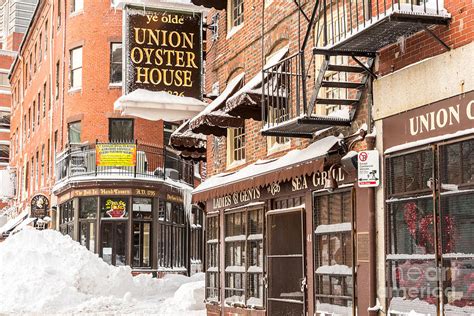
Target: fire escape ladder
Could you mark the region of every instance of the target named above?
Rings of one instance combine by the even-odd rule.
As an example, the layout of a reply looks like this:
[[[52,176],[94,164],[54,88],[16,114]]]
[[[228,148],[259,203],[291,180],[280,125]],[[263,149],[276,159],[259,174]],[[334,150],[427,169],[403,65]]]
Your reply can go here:
[[[334,121],[334,117],[344,117],[337,114],[344,114],[344,111],[349,112],[349,117],[339,120],[334,125],[339,125],[343,126],[350,125],[356,109],[361,101],[362,94],[365,90],[369,76],[374,76],[372,69],[375,56],[366,57],[366,64],[362,63],[356,56],[352,55],[357,65],[349,64],[338,64],[330,62],[329,56],[337,56],[331,52],[325,53],[322,49],[318,53],[323,53],[325,57],[313,92],[313,96],[311,100],[311,106],[308,112],[309,118],[325,111],[315,111],[317,104],[331,106],[335,108],[339,107],[339,110],[329,112],[326,118],[328,121]],[[322,87],[337,92],[333,94],[328,93],[323,97],[320,96],[320,91]],[[320,115],[320,122],[325,120]],[[330,78],[337,78],[335,80]]]

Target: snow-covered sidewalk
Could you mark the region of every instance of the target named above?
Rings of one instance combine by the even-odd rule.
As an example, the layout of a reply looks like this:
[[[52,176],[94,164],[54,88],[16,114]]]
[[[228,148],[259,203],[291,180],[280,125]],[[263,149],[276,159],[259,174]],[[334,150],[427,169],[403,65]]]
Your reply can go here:
[[[70,238],[52,230],[38,231],[29,227],[10,237],[0,245],[0,314],[34,313],[39,314],[74,314],[79,313],[108,314],[205,315],[204,298],[204,274],[197,274],[190,278],[179,275],[168,275],[161,279],[156,279],[148,275],[131,276],[131,268],[110,266],[97,256]]]

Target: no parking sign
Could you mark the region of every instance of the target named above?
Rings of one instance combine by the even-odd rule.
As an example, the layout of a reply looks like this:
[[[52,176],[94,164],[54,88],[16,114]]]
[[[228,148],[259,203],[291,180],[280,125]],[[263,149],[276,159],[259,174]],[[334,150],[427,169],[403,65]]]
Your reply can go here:
[[[379,186],[380,182],[379,154],[377,150],[370,150],[368,151],[363,151],[359,152],[358,157],[358,183],[359,187],[375,187]]]

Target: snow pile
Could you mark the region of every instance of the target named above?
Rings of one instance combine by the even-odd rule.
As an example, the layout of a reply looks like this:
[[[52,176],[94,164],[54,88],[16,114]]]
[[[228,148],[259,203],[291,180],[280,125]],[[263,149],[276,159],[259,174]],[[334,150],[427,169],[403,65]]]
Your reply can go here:
[[[183,311],[183,314],[204,314],[204,274],[198,274],[190,278],[179,275],[168,275],[161,279],[155,279],[148,275],[132,276],[130,267],[115,267],[108,264],[69,237],[52,230],[38,231],[28,227],[0,244],[0,313],[26,313],[30,312],[41,313],[121,313],[158,313],[162,314],[166,311]],[[173,316],[180,313],[173,312]]]

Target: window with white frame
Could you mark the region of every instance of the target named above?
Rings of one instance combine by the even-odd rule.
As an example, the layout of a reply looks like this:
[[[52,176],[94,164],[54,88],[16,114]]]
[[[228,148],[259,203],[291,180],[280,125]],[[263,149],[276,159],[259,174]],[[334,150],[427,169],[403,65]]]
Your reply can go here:
[[[3,70],[0,70],[0,86],[2,86],[6,87],[10,86],[9,80],[8,77],[8,70],[4,69],[6,70],[1,69]]]
[[[122,81],[122,43],[111,43],[110,58],[110,83],[121,83]]]
[[[0,144],[0,163],[5,164],[7,164],[9,161],[9,152],[10,150],[9,145],[5,144]]]
[[[255,209],[245,209],[225,214],[225,271],[225,303],[232,306],[251,307],[263,307],[263,209],[259,208]]]
[[[82,47],[78,47],[73,49],[70,51],[70,88],[73,89],[78,89],[82,87],[82,56],[83,50],[82,52]]]
[[[243,163],[246,159],[245,152],[245,128],[236,128],[232,129],[228,129],[227,144],[227,167],[231,167],[235,164]]]
[[[219,259],[219,239],[220,233],[219,226],[219,214],[208,215],[206,222],[206,286],[205,297],[207,302],[219,302],[220,298],[220,294]]]
[[[76,121],[78,122],[73,122],[68,124],[68,140],[70,144],[76,144],[81,142],[81,121]]]
[[[10,129],[10,121],[11,123],[10,117],[11,117],[9,112],[5,111],[0,111],[0,129]]]
[[[84,4],[84,0],[72,0],[71,5],[71,13],[79,12],[83,10]]]
[[[244,23],[244,0],[229,0],[228,9],[229,14],[228,17],[229,26],[229,30],[233,28],[233,27],[237,27]]]

